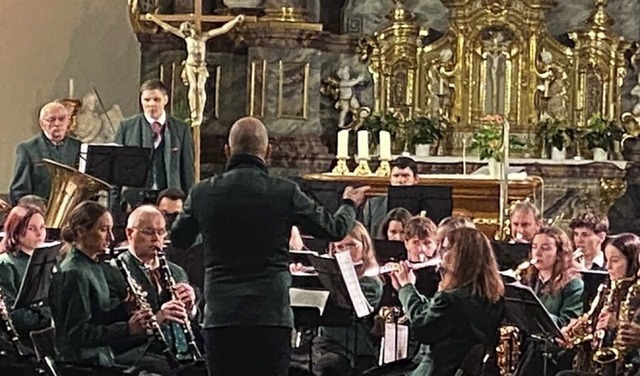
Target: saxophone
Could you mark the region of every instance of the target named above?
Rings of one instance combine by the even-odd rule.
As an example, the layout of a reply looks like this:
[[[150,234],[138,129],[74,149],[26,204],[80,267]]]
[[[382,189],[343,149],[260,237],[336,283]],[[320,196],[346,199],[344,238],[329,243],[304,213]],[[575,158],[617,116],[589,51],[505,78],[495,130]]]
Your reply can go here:
[[[592,358],[595,363],[602,365],[610,364],[619,360],[620,354],[619,349],[613,344],[616,336],[616,330],[604,329],[596,332],[596,339],[597,343],[596,350]],[[622,301],[627,295],[627,291],[636,277],[628,277],[611,281],[611,287],[605,305],[607,310],[615,314],[617,320],[619,317],[620,311],[624,305]]]
[[[620,307],[618,314],[618,323],[636,323],[639,321],[639,317],[636,313],[640,305],[640,279],[637,279],[635,283],[628,288],[626,296]],[[633,365],[628,360],[629,349],[621,345],[617,335],[614,343],[614,347],[617,351],[616,366],[616,375],[625,375],[633,371]]]
[[[602,283],[598,288],[596,296],[592,302],[589,311],[578,318],[577,322],[567,331],[567,341],[571,347],[578,346],[578,351],[573,360],[573,370],[583,372],[594,372],[594,365],[592,360],[593,352],[592,344],[594,339],[598,317],[604,307],[605,299],[608,292],[606,283]]]
[[[22,346],[20,342],[20,338],[14,326],[11,318],[8,311],[8,307],[6,307],[6,301],[3,290],[0,287],[0,303],[5,304],[5,309],[0,315],[0,322],[2,320],[3,328],[8,338],[12,343],[18,355],[22,356],[26,355],[23,350]]]
[[[150,305],[146,299],[147,293],[133,277],[125,264],[121,259],[117,257],[113,259],[117,268],[121,271],[127,285],[129,292],[133,298],[135,305],[138,310],[152,310]],[[149,325],[152,333],[162,347],[162,353],[167,360],[171,368],[175,368],[179,367],[179,363],[175,355],[171,352],[171,348],[159,324],[154,316],[152,316]]]
[[[162,288],[166,291],[170,292],[173,299],[179,300],[176,291],[176,282],[172,274],[166,258],[165,252],[161,250],[157,250]],[[187,342],[189,359],[194,362],[202,359],[202,355],[196,344],[192,328],[189,320],[187,319],[184,323],[179,325],[182,332]]]

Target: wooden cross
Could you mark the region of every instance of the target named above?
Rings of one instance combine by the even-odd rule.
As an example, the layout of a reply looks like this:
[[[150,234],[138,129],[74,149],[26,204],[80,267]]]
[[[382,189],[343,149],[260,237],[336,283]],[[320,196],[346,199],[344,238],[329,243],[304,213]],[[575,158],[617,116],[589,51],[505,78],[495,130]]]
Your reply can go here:
[[[192,22],[199,33],[202,32],[202,25],[205,23],[224,23],[231,20],[236,16],[228,15],[209,15],[203,14],[203,7],[202,0],[194,0],[194,12],[187,14],[156,14],[156,17],[162,21],[169,22]],[[257,22],[257,16],[245,16],[245,22]],[[144,17],[144,15],[139,15],[139,22],[148,22]]]

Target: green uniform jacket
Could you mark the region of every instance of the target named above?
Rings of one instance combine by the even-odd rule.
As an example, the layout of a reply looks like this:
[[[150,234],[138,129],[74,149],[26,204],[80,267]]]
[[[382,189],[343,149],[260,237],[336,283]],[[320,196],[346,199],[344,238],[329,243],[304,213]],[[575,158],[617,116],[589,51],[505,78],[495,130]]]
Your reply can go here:
[[[235,155],[229,161],[225,173],[203,181],[194,186],[184,206],[183,211],[174,224],[171,233],[172,246],[185,249],[192,245],[200,232],[203,236],[205,265],[205,327],[244,326],[270,326],[293,327],[293,315],[290,307],[289,288],[291,283],[289,245],[289,239],[292,226],[297,225],[304,233],[323,239],[334,241],[343,239],[354,226],[356,213],[353,202],[346,199],[333,216],[301,191],[298,185],[288,180],[269,176],[263,160],[249,155]]]
[[[411,323],[411,328],[414,338],[424,344],[430,345],[430,352],[425,355],[431,364],[428,374],[423,376],[450,376],[455,374],[469,351],[476,344],[489,344],[497,343],[499,326],[503,318],[504,310],[504,300],[492,303],[485,299],[471,294],[470,289],[466,287],[445,291],[438,292],[432,299],[428,299],[421,295],[411,283],[402,287],[399,291],[399,298],[402,304],[404,311],[408,316]]]
[[[45,305],[43,306],[15,309],[11,309],[17,299],[18,295],[30,257],[30,256],[21,251],[13,252],[8,251],[0,255],[0,284],[5,300],[5,304],[9,310],[11,319],[18,334],[22,340],[29,339],[29,332],[43,329],[52,326],[51,312],[49,306]]]
[[[578,278],[574,278],[569,281],[560,292],[552,295],[546,292],[542,292],[542,285],[533,291],[539,290],[536,293],[541,302],[549,312],[556,325],[561,328],[567,325],[571,319],[578,318],[583,312],[584,306],[583,302],[584,282]]]
[[[377,345],[371,333],[371,325],[366,320],[359,320],[351,327],[321,327],[321,336],[323,336],[341,350],[340,354],[346,356],[353,364],[354,360],[353,352],[354,348],[353,343],[354,336],[357,336],[357,342],[355,347],[357,356],[372,356],[377,357]],[[379,278],[363,277],[359,282],[365,296],[370,305],[374,308],[375,313],[381,301],[383,284]],[[345,343],[349,343],[350,340],[349,348],[345,349]]]
[[[50,290],[50,303],[57,334],[58,348],[62,361],[112,367],[114,363],[110,345],[125,344],[132,340],[128,326],[128,316],[120,302],[121,297],[112,295],[123,290],[124,280],[118,270],[106,263],[94,261],[82,252],[74,248],[61,263],[58,272],[54,273]]]
[[[16,204],[21,197],[32,194],[48,199],[50,193],[51,181],[51,177],[46,167],[38,164],[41,160],[46,158],[75,168],[79,155],[81,142],[71,137],[66,137],[60,145],[55,145],[42,133],[18,145],[16,149],[16,158],[13,177],[9,189],[9,197],[12,205]]]

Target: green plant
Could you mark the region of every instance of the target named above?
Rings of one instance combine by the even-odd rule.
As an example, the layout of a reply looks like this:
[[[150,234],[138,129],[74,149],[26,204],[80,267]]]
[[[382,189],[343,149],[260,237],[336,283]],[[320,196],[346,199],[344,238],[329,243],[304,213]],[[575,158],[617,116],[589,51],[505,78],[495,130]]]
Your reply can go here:
[[[474,131],[472,137],[469,147],[473,151],[478,152],[479,157],[481,160],[494,158],[497,162],[501,162],[503,158],[503,153],[502,149],[503,143],[503,129],[501,124],[493,123],[483,125]],[[527,144],[513,136],[509,138],[509,150],[512,151],[525,149]]]
[[[407,129],[408,135],[408,143],[410,146],[414,146],[418,144],[432,144],[443,139],[443,134],[441,125],[438,119],[434,119],[426,116],[422,116],[414,119],[411,119],[404,123],[404,127]]]
[[[536,132],[538,139],[543,141],[545,145],[550,145],[559,150],[563,150],[571,142],[575,141],[576,134],[575,129],[568,127],[568,121],[549,117],[539,122]]]
[[[374,145],[379,145],[379,132],[383,130],[389,132],[392,140],[396,139],[401,134],[402,122],[394,113],[386,112],[381,114],[377,113],[371,115],[365,118],[362,125],[362,129],[369,131],[371,143]]]
[[[615,143],[621,141],[625,130],[619,125],[615,121],[603,118],[599,112],[592,115],[587,124],[587,129],[584,137],[587,143],[589,149],[597,148],[601,148],[608,152],[614,151]]]

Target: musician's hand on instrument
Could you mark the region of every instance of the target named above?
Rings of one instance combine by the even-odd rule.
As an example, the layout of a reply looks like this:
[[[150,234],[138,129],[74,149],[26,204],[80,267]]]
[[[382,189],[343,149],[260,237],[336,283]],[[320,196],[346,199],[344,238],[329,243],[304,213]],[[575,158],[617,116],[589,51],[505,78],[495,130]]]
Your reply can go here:
[[[135,311],[128,321],[129,333],[132,335],[138,334],[146,332],[149,322],[153,316],[153,313],[148,308],[144,310],[139,310]]]
[[[195,303],[196,299],[195,291],[192,286],[185,282],[181,282],[175,284],[177,298],[184,304],[187,311],[190,311]]]
[[[392,275],[396,280],[400,288],[408,284],[415,284],[416,279],[415,275],[407,262],[400,262],[398,270],[393,272]]]
[[[613,329],[617,326],[617,322],[615,316],[611,314],[607,309],[601,311],[600,315],[598,317],[598,321],[596,325],[596,329],[598,330],[605,329]]]
[[[621,323],[619,329],[617,333],[617,340],[621,346],[635,348],[640,347],[640,324],[624,322],[625,323]]]
[[[172,300],[167,302],[162,305],[160,310],[156,314],[156,319],[160,325],[164,323],[164,322],[169,321],[175,322],[181,324],[185,323],[188,319],[188,314],[184,304],[178,300]]]
[[[289,265],[289,269],[291,273],[300,272],[304,272],[305,268],[305,266],[300,263],[290,263]]]
[[[349,199],[354,202],[356,206],[361,206],[364,202],[366,198],[366,193],[370,188],[370,186],[363,186],[358,188],[354,188],[350,186],[345,188],[343,195],[343,199]]]

